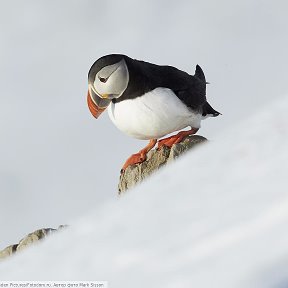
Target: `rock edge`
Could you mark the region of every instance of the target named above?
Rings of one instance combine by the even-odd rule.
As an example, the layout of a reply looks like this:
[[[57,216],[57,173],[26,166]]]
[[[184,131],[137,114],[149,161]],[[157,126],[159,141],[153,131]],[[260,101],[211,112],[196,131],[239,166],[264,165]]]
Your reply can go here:
[[[151,150],[147,155],[147,160],[142,163],[130,166],[120,176],[118,187],[118,193],[122,194],[129,189],[135,186],[136,184],[141,182],[150,175],[161,168],[162,166],[172,162],[182,154],[193,148],[199,144],[208,141],[205,137],[198,135],[192,135],[185,138],[182,142],[175,144],[170,148],[165,146],[158,150],[156,149]]]
[[[51,234],[60,230],[67,227],[67,225],[61,225],[56,229],[50,228],[46,228],[40,229],[28,234],[27,236],[20,240],[18,244],[15,244],[11,245],[0,251],[0,261],[26,248],[32,244],[40,240],[45,238]]]

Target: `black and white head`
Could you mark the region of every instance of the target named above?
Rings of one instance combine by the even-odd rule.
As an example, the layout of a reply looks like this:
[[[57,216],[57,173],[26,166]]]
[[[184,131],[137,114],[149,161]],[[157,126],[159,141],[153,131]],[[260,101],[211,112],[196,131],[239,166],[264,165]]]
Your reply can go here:
[[[95,118],[98,118],[101,113],[107,108],[112,100],[121,96],[128,87],[129,79],[129,73],[126,61],[124,55],[116,54],[111,54],[100,58],[93,64],[89,71],[88,76],[88,91],[87,100],[90,111]]]

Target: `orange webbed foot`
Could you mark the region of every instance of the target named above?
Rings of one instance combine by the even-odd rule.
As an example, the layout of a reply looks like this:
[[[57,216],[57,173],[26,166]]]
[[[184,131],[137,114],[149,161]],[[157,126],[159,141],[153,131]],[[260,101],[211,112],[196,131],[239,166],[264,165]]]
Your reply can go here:
[[[158,141],[158,145],[157,149],[159,149],[163,147],[164,146],[171,148],[173,145],[174,144],[175,144],[178,139],[178,134],[176,135],[174,135],[167,138],[162,139]]]
[[[186,131],[182,131],[175,135],[173,135],[167,138],[162,139],[158,141],[158,148],[156,149],[159,149],[164,146],[171,148],[173,145],[179,143],[187,136],[195,134],[199,129],[200,128],[191,128],[190,130]]]
[[[130,156],[126,161],[123,166],[121,170],[121,174],[122,173],[126,170],[128,166],[133,165],[144,162],[146,160],[146,156],[149,151],[154,147],[157,142],[157,140],[155,139],[151,139],[149,142],[149,144],[137,153]]]
[[[142,153],[138,152],[140,153],[133,154],[127,159],[123,166],[121,170],[122,172],[125,171],[128,166],[133,165],[144,162],[146,159],[146,154]]]

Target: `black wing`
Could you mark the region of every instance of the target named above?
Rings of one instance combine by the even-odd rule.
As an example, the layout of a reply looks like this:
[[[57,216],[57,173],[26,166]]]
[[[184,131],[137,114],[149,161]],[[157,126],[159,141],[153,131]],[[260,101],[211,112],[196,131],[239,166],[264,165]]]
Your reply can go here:
[[[201,110],[202,105],[204,105],[206,101],[206,81],[205,76],[203,71],[199,65],[196,65],[195,76],[189,75],[189,74],[174,67],[168,66],[158,66],[159,68],[154,70],[153,81],[157,87],[165,87],[171,89],[182,102],[189,107],[196,110]]]
[[[130,79],[128,87],[121,97],[115,100],[117,102],[138,97],[158,87],[170,88],[180,100],[191,109],[201,111],[206,101],[206,79],[203,71],[199,65],[196,66],[195,75],[193,76],[172,66],[161,66],[146,62],[128,58],[126,60],[129,70],[129,75]]]
[[[189,107],[194,110],[201,110],[202,104],[203,106],[206,101],[206,82],[205,77],[203,71],[199,65],[197,65],[196,68],[195,74],[194,76],[188,75],[187,80],[187,86],[183,89],[172,89],[181,101]]]

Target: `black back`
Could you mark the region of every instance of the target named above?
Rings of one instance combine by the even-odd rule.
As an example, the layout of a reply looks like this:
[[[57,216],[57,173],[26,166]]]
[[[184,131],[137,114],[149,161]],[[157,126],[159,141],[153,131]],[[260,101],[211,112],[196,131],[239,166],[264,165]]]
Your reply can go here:
[[[99,58],[92,66],[88,75],[89,80],[93,81],[97,72],[105,66],[113,64],[124,58],[129,71],[129,81],[127,89],[124,92],[119,98],[113,100],[114,103],[120,102],[129,99],[133,99],[139,97],[148,92],[158,87],[168,88],[172,90],[179,99],[186,105],[192,109],[207,114],[208,111],[203,111],[205,107],[209,107],[205,104],[206,102],[213,111],[214,116],[218,116],[220,113],[214,110],[206,101],[206,81],[204,73],[199,65],[196,66],[195,75],[193,76],[172,66],[162,66],[142,61],[136,60],[124,55],[118,54],[112,54]],[[219,114],[215,115],[215,111]]]

